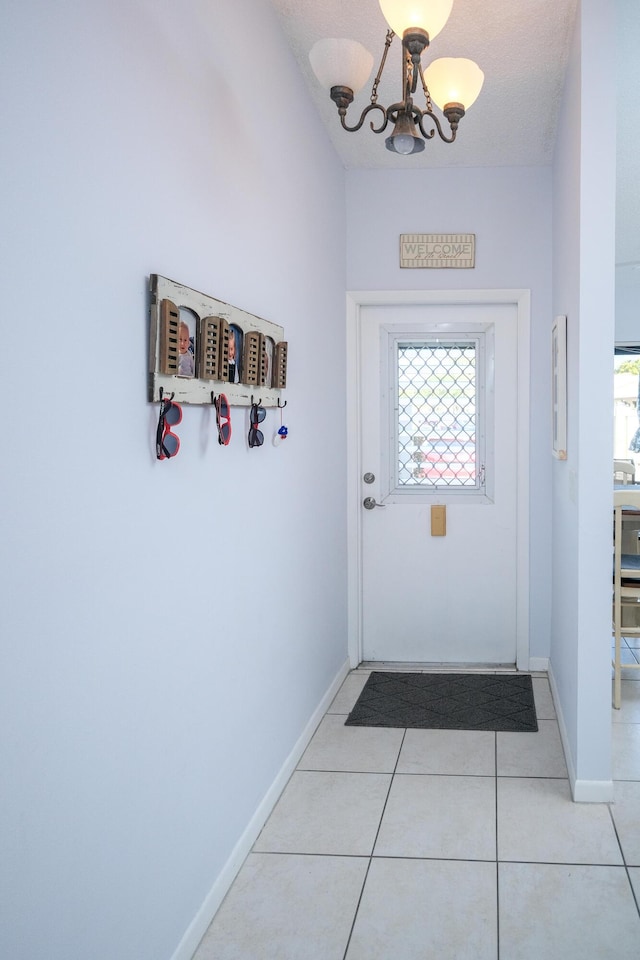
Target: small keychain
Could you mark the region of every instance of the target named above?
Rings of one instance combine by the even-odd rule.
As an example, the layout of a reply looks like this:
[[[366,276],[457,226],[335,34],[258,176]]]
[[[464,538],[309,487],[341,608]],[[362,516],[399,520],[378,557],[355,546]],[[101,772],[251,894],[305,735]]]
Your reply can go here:
[[[278,406],[280,410],[281,425],[277,432],[273,438],[273,445],[278,446],[281,442],[287,438],[288,434],[288,428],[282,421],[282,411],[286,405],[286,401],[281,407],[278,401]]]

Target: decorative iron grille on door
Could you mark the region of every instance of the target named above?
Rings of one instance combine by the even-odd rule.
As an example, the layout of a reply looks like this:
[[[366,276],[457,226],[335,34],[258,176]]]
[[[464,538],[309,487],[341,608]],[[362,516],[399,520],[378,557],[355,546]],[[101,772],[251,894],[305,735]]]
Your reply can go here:
[[[478,407],[477,343],[473,341],[416,340],[397,342],[397,487],[446,488],[478,488],[483,475],[478,465],[477,427]]]

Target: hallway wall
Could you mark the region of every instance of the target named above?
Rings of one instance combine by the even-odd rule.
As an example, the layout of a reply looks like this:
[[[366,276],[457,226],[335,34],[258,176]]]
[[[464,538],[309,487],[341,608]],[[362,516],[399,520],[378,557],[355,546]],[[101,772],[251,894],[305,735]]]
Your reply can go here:
[[[350,172],[345,177],[308,98],[270,6],[263,0],[158,4],[150,0],[6,1],[0,27],[0,98],[5,134],[0,163],[4,231],[0,234],[6,405],[2,470],[0,737],[3,790],[0,824],[0,954],[16,960],[182,960],[261,804],[347,658],[346,613],[344,290],[455,286],[532,288],[532,383],[536,392],[532,425],[531,655],[554,658],[580,776],[600,777],[607,764],[606,730],[594,726],[604,712],[606,685],[591,652],[599,641],[607,572],[582,569],[579,591],[568,570],[583,547],[567,492],[554,469],[559,584],[568,586],[551,631],[551,465],[549,453],[549,330],[554,310],[569,310],[550,286],[552,187],[549,169]],[[269,414],[264,448],[246,449],[246,412],[233,409],[233,443],[218,447],[211,410],[186,408],[177,460],[158,464],[153,451],[157,409],[146,402],[147,277],[155,271],[283,325],[290,346],[286,442],[276,449],[269,441],[280,420]],[[591,505],[607,513],[595,456],[607,445],[599,418],[597,450],[587,420],[603,394],[596,360],[610,333],[596,328],[606,305],[606,277],[589,304],[593,249],[584,263],[580,351],[574,357],[574,385],[584,362],[593,396],[573,393],[573,416],[579,417],[581,519],[588,525]],[[474,272],[399,271],[397,238],[402,231],[473,230],[479,240]],[[590,162],[579,196],[568,190],[567,204],[598,202],[598,149],[584,127],[580,144]],[[607,71],[606,46],[594,49],[605,0],[586,0],[590,64]],[[259,74],[243,68],[240,43],[249,23],[259,38]],[[286,97],[297,120],[293,134],[279,126],[269,109]],[[597,619],[571,628],[571,617],[591,590]],[[569,225],[557,242],[571,246],[578,234]],[[580,228],[598,235],[599,221],[584,217]]]
[[[551,538],[550,518],[547,506],[550,495],[551,474],[549,429],[550,415],[550,374],[549,351],[551,296],[551,171],[547,168],[449,169],[415,170],[408,161],[406,170],[347,172],[348,288],[354,290],[531,289],[531,378],[533,394],[531,407],[530,548],[531,601],[530,606],[530,657],[546,659],[549,655],[550,606],[551,586],[548,560]],[[413,233],[464,232],[476,233],[476,266],[472,269],[402,269],[399,265],[399,235]]]
[[[615,315],[615,113],[610,109],[615,100],[615,45],[609,5],[602,0],[581,0],[566,78],[554,164],[553,313],[567,315],[567,460],[553,463],[553,534],[552,557],[553,585],[551,649],[551,671],[558,703],[570,777],[576,800],[607,800],[611,791],[611,452],[613,448],[612,379]],[[599,136],[593,138],[593,116],[599,116]]]
[[[17,960],[169,960],[205,901],[213,907],[217,882],[299,737],[346,661],[346,590],[344,368],[344,176],[308,99],[271,7],[262,0],[160,4],[146,0],[92,0],[88,3],[8,0],[2,11],[0,71],[4,142],[0,160],[3,221],[1,240],[4,420],[0,707],[3,779],[0,955]],[[219,447],[211,409],[185,407],[179,457],[159,464],[153,451],[158,408],[147,403],[148,274],[159,273],[284,326],[290,349],[286,442],[275,448],[271,441],[280,418],[269,412],[263,448],[248,450],[246,410],[233,408],[231,446]],[[275,121],[270,106],[286,98],[297,121],[292,134]],[[249,26],[260,42],[246,69],[239,41]]]
[[[616,342],[638,343],[640,336],[639,310],[640,298],[640,271],[639,267],[633,266],[620,266],[616,268],[615,336]]]

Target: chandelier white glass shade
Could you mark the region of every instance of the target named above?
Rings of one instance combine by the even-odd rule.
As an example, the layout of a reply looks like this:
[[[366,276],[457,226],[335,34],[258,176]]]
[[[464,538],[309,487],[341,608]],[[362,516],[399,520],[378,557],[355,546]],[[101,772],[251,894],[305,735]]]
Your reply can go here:
[[[436,131],[443,141],[451,143],[455,140],[459,123],[466,111],[477,100],[485,76],[473,61],[462,58],[442,58],[435,61],[424,72],[421,57],[431,40],[446,24],[454,0],[378,0],[389,27],[379,68],[373,84],[369,103],[364,109],[357,123],[351,126],[346,123],[347,111],[356,94],[366,82],[374,59],[358,41],[339,39],[324,39],[317,42],[309,53],[311,65],[320,83],[328,89],[331,99],[336,103],[342,127],[349,132],[359,131],[369,113],[376,111],[382,114],[378,127],[371,119],[370,126],[374,133],[381,133],[392,123],[393,131],[385,140],[386,149],[405,155],[424,151],[425,141],[433,138]],[[386,108],[378,103],[378,88],[392,41],[397,32],[402,34],[402,100]],[[444,133],[439,116],[433,112],[432,101],[438,105],[449,122],[450,136]],[[426,110],[414,104],[413,95],[416,90],[420,79],[426,103]]]
[[[313,69],[322,86],[328,89],[341,84],[353,90],[354,94],[358,93],[368,80],[373,66],[373,55],[358,41],[346,39],[324,39],[317,42],[309,53],[309,58]]]
[[[425,79],[433,101],[442,111],[448,103],[461,103],[467,109],[475,102],[480,93],[484,79],[484,74],[474,61],[463,58],[441,58],[432,62],[424,73]]]
[[[379,6],[387,22],[396,35],[402,36],[407,29],[414,27],[420,28],[428,33],[432,41],[446,24],[452,10],[453,0],[379,0]]]

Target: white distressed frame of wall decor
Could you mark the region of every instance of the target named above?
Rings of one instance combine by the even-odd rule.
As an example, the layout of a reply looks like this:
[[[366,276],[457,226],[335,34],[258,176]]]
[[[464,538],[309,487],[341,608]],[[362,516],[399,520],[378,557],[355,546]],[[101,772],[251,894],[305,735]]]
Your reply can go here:
[[[566,316],[560,315],[555,318],[552,327],[552,448],[553,456],[559,460],[567,460],[567,389]]]
[[[286,387],[286,363],[287,345],[284,339],[283,327],[164,277],[152,274],[150,278],[150,326],[148,399],[153,402],[159,402],[162,396],[173,396],[178,402],[190,404],[212,404],[214,396],[224,393],[231,405],[249,405],[253,402],[259,402],[264,407],[276,407],[280,402],[282,389],[258,384],[235,383],[198,376],[200,371],[197,365],[193,376],[185,376],[163,371],[164,361],[163,338],[166,327],[162,317],[164,301],[194,313],[199,325],[207,317],[220,318],[241,329],[244,335],[255,332],[270,340],[283,358],[284,383]],[[194,360],[199,363],[198,349]]]

